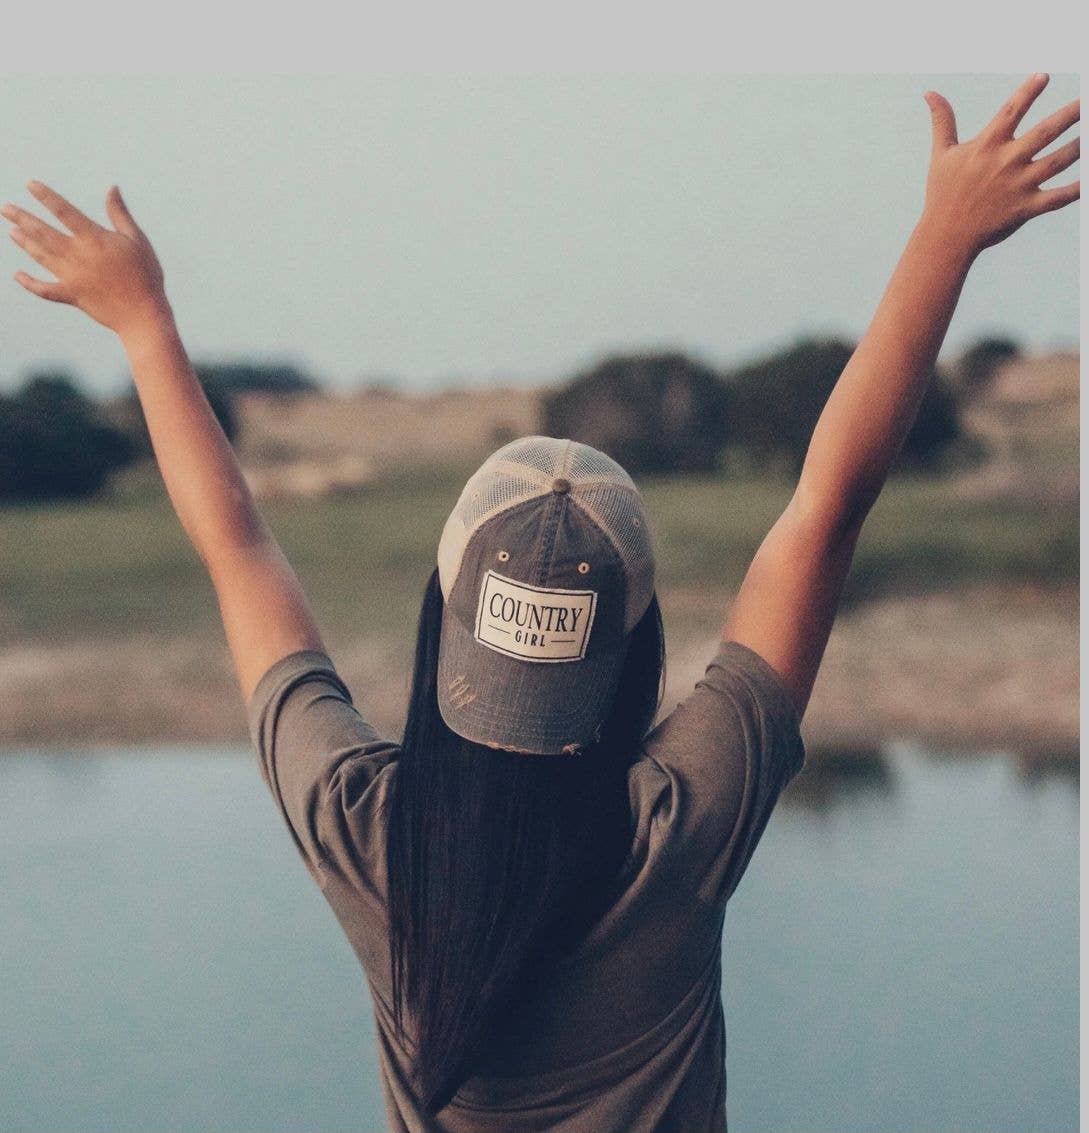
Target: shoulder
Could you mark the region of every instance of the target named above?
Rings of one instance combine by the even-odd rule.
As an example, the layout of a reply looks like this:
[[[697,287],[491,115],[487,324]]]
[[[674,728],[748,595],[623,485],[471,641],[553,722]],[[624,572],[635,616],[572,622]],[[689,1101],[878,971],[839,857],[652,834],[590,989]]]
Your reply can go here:
[[[644,742],[646,757],[672,765],[676,754],[691,753],[691,748],[724,750],[733,744],[754,755],[767,754],[773,746],[789,761],[798,765],[789,769],[796,773],[804,759],[804,744],[801,737],[801,721],[785,681],[764,657],[748,646],[731,639],[719,639],[701,677],[673,710],[653,729]]]
[[[648,735],[628,780],[636,824],[651,844],[670,842],[674,849],[670,860],[700,873],[713,862],[727,863],[740,854],[743,859],[761,831],[780,792],[804,765],[805,751],[798,715],[785,683],[765,659],[745,645],[730,639],[716,643],[711,658],[693,688]]]

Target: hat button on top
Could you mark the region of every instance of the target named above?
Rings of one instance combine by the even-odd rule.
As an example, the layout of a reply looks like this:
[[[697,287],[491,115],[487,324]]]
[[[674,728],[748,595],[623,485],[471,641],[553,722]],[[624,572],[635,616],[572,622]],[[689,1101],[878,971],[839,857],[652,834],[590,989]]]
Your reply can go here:
[[[568,492],[571,488],[571,484],[569,480],[563,477],[558,477],[553,480],[552,487],[552,491],[557,494],[563,494]]]

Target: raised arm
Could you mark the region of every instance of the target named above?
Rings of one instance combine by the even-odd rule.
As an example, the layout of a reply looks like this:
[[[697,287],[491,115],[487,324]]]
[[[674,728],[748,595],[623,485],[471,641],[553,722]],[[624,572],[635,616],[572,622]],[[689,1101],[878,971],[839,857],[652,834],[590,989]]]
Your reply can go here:
[[[1026,79],[977,137],[959,144],[952,107],[939,93],[926,92],[932,118],[932,148],[923,210],[867,330],[835,386],[817,422],[794,495],[756,553],[725,624],[723,636],[750,646],[767,660],[788,684],[800,716],[804,713],[826,645],[861,528],[916,417],[930,375],[972,263],[984,248],[1002,241],[1029,219],[1078,199],[1081,182],[1045,189],[1039,186],[1078,160],[1081,139],[1075,139],[1042,157],[1035,156],[1080,119],[1080,101],[1075,100],[1018,137],[1013,134],[1048,80],[1042,73]]]
[[[258,512],[233,451],[189,363],[164,289],[163,272],[149,240],[135,222],[115,186],[107,193],[106,206],[112,229],[99,225],[50,188],[32,180],[27,188],[69,231],[60,231],[15,204],[5,204],[0,213],[14,224],[10,237],[57,279],[47,282],[17,271],[14,278],[35,296],[76,306],[118,335],[129,361],[158,465],[176,514],[212,578],[243,696],[248,701],[263,673],[278,659],[299,649],[325,650],[308,604],[294,572]]]

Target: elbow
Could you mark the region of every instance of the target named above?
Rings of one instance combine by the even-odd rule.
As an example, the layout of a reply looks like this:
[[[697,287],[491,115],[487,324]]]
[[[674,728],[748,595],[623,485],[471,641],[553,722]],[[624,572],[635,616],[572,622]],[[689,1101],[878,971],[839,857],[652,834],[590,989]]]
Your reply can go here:
[[[818,532],[823,543],[835,543],[855,539],[880,493],[881,485],[873,485],[842,492],[824,490],[816,491],[802,480],[799,484],[788,506],[798,522],[808,530]]]
[[[254,512],[251,522],[220,526],[216,529],[202,532],[199,538],[192,539],[195,549],[207,567],[211,567],[213,562],[242,553],[262,552],[276,554],[279,550],[278,543],[258,512]]]

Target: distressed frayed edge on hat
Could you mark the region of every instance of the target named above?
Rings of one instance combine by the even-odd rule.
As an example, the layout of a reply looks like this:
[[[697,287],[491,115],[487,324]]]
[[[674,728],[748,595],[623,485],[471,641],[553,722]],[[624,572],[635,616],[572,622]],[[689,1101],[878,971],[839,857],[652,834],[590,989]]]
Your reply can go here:
[[[443,616],[437,675],[437,697],[440,714],[452,731],[470,741],[525,754],[570,754],[595,742],[611,706],[624,658],[624,648],[580,660],[545,665],[510,657],[477,642],[471,631],[447,610]],[[571,705],[571,711],[561,716],[539,709],[542,702],[554,705],[557,701]],[[471,686],[465,677],[474,674]]]

